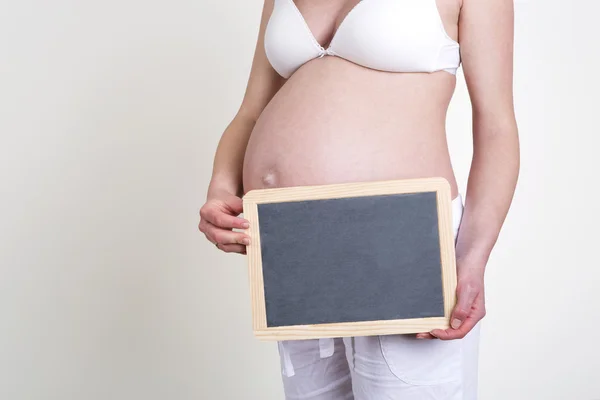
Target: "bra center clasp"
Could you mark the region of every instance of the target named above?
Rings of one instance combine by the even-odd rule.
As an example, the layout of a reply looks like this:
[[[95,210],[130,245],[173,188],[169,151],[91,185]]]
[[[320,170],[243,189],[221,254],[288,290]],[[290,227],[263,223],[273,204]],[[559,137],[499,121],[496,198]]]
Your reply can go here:
[[[326,49],[322,47],[321,48],[319,52],[318,58],[321,58],[325,56],[326,55],[335,55],[331,49],[329,48]]]

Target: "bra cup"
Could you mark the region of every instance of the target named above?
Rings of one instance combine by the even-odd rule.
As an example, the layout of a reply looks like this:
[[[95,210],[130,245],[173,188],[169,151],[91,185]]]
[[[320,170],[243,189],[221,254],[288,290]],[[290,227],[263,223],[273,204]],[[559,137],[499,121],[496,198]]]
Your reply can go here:
[[[299,68],[307,62],[325,54],[337,56],[359,65],[373,69],[391,72],[431,72],[443,70],[455,75],[460,62],[459,44],[449,37],[444,28],[435,0],[362,0],[345,16],[337,30],[328,49],[323,49],[316,40],[302,15],[292,0],[275,0],[274,8],[266,26],[264,42],[265,53],[272,67],[283,77],[287,79]]]
[[[437,61],[436,65],[438,69],[442,69],[454,75],[456,75],[459,64],[460,66],[461,58],[459,48],[456,44],[449,43],[442,48],[439,52]]]
[[[265,52],[268,59],[273,68],[284,78],[288,78],[301,66],[307,62],[319,56],[319,48],[312,42],[314,41],[303,22],[295,13],[297,12],[294,8],[289,6],[288,0],[275,0],[275,5],[270,18],[265,29],[264,46]]]
[[[360,12],[349,14],[334,39],[331,48],[336,55],[358,64],[375,69],[393,72],[431,72],[436,69],[441,43],[445,43],[445,38],[439,28],[439,22],[436,15],[432,15],[431,6],[427,1],[389,0],[363,0]]]

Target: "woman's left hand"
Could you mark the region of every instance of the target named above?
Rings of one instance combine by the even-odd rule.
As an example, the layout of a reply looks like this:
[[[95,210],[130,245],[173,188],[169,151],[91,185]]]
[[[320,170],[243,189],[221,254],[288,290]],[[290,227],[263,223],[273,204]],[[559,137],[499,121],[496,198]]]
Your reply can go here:
[[[457,297],[457,302],[451,314],[451,328],[445,329],[435,329],[430,332],[416,334],[418,339],[433,339],[438,338],[442,340],[462,339],[485,315],[484,277],[483,268],[462,266],[458,268]]]

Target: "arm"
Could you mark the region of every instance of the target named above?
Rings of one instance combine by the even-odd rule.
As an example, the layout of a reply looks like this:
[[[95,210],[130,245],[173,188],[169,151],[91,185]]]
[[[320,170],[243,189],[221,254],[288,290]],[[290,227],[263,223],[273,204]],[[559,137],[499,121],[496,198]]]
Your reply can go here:
[[[454,339],[464,337],[485,314],[484,295],[484,275],[485,267],[511,204],[518,176],[520,161],[518,133],[513,102],[513,58],[514,12],[512,0],[463,0],[459,21],[460,42],[464,73],[472,105],[473,131],[473,158],[467,188],[464,211],[456,246],[458,280],[456,305],[451,316],[452,329],[432,330],[432,334],[441,339]]]
[[[245,93],[238,111],[226,128],[219,142],[214,159],[212,175],[207,194],[207,200],[200,210],[200,217],[199,230],[205,234],[208,240],[216,244],[222,251],[245,253],[245,240],[249,240],[248,236],[239,232],[233,232],[232,228],[243,229],[248,221],[237,217],[242,211],[242,169],[245,152],[250,135],[259,116],[266,105],[283,84],[284,80],[270,65],[266,57],[263,44],[265,30],[268,19],[272,12],[274,0],[265,0],[262,12],[260,27],[251,70]]]

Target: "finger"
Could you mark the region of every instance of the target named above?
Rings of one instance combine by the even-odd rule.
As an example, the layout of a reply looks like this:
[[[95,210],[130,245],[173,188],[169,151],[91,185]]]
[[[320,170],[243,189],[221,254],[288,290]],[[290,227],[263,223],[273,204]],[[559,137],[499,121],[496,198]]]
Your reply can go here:
[[[227,253],[233,253],[246,254],[246,246],[235,244],[218,244],[217,247],[221,250]]]
[[[459,329],[455,329],[451,328],[447,329],[435,329],[430,332],[432,335],[442,340],[447,340],[460,339],[464,337],[475,325],[481,318],[469,316],[465,320],[461,325]]]
[[[469,283],[467,283],[458,288],[457,289],[457,302],[451,314],[451,327],[455,329],[459,328],[464,320],[469,316],[473,303],[479,292],[478,288]]]
[[[206,221],[202,221],[199,225],[199,228],[202,233],[204,233],[205,236],[208,241],[215,245],[218,245],[217,241],[212,234],[215,228],[212,224],[207,223]]]
[[[425,332],[421,333],[417,333],[416,336],[417,339],[436,339],[436,337],[432,335],[428,332]]]
[[[198,226],[199,229],[211,243],[216,244],[216,241],[212,236],[209,231],[209,224],[205,221],[207,220],[201,220]]]
[[[243,200],[239,197],[232,195],[231,195],[224,200],[226,205],[231,211],[237,215],[243,212]]]
[[[248,245],[251,243],[250,236],[244,233],[240,232],[235,232],[218,227],[208,222],[206,224],[205,234],[213,239],[214,242],[225,245],[229,244],[233,244]]]
[[[209,234],[206,234],[205,232],[205,236],[208,241],[215,245],[218,245],[217,241]]]
[[[249,221],[243,218],[228,214],[216,207],[209,208],[200,210],[200,215],[202,219],[218,227],[226,229],[231,229],[235,228],[242,229],[247,229],[249,226]]]

